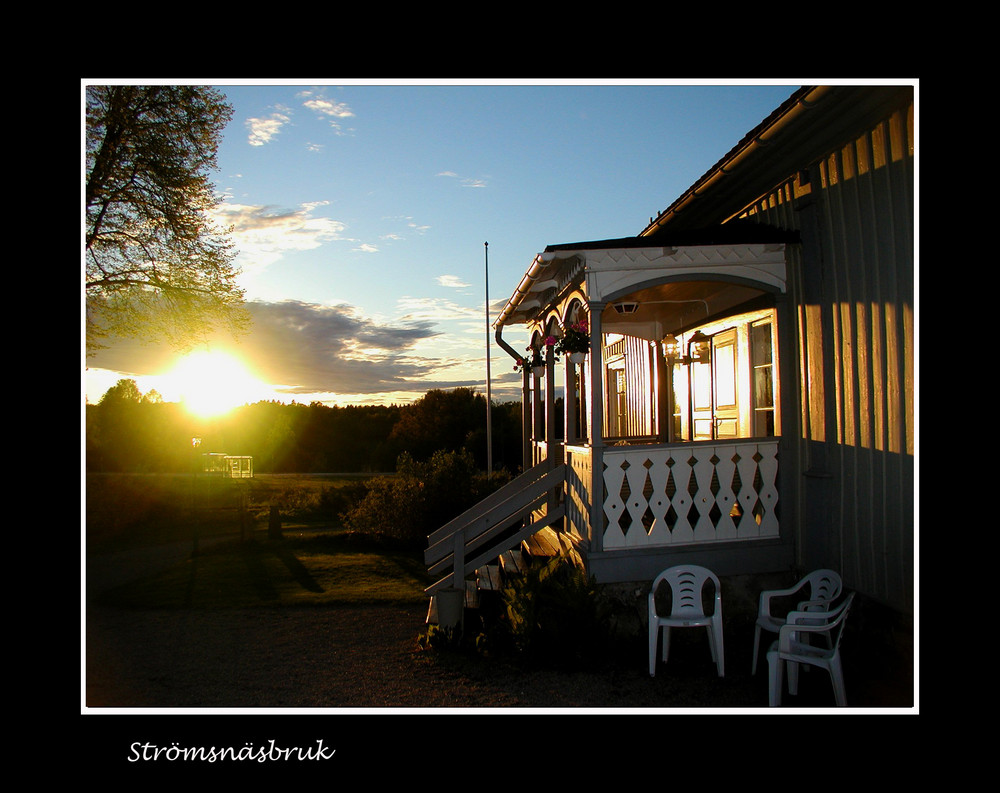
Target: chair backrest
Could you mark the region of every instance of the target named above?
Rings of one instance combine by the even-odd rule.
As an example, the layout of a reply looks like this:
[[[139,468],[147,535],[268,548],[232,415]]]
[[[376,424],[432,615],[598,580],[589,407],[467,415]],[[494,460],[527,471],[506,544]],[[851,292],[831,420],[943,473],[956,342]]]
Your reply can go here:
[[[678,617],[686,615],[693,617],[706,616],[702,596],[705,584],[710,581],[714,584],[715,590],[714,597],[717,611],[721,600],[721,587],[718,577],[711,571],[706,568],[695,565],[678,565],[665,570],[657,576],[653,583],[651,591],[654,597],[661,583],[666,581],[671,591],[671,616]]]
[[[803,580],[802,584],[808,584],[810,592],[809,600],[818,600],[832,602],[839,596],[842,590],[842,579],[838,573],[829,569],[819,569],[808,574]]]

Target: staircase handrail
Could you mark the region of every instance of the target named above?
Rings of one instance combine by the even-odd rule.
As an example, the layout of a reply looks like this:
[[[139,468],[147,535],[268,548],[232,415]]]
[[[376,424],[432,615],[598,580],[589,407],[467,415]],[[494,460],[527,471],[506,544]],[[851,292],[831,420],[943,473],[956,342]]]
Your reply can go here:
[[[561,478],[565,475],[561,471],[565,466],[550,468],[543,463],[531,467],[435,531],[428,536],[428,550],[425,555],[429,553],[431,549],[443,539],[453,535],[456,529],[472,522],[476,518],[478,513],[484,513],[505,502],[542,479],[547,477],[552,478],[551,474],[556,471],[560,471],[557,478]]]
[[[565,464],[550,467],[545,463],[531,468],[433,533],[428,538],[429,546],[425,552],[425,561],[432,576],[450,568],[458,567],[426,590],[433,591],[463,579],[467,573],[484,562],[517,545],[521,540],[562,517],[563,506],[547,510],[547,514],[473,559],[467,561],[467,553],[479,549],[509,527],[512,522],[544,507],[547,502],[547,493],[561,483],[565,476]]]

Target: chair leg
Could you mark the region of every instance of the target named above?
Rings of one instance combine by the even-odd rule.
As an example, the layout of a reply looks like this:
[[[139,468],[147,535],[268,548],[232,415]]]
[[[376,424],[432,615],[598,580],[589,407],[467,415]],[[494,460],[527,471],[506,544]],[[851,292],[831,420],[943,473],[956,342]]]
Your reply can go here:
[[[648,632],[648,651],[649,673],[651,677],[655,677],[656,665],[656,649],[658,629],[655,623],[651,623]]]
[[[843,676],[843,672],[839,656],[835,656],[830,660],[829,670],[834,692],[836,706],[841,707],[846,707],[846,691]]]
[[[783,662],[779,657],[777,652],[772,650],[767,653],[767,657],[769,674],[769,707],[781,706],[783,680]]]
[[[793,661],[787,661],[788,672],[787,676],[788,680],[788,690],[791,695],[798,695],[798,681],[800,664]]]
[[[710,639],[713,649],[713,659],[716,663],[719,677],[724,677],[725,673],[724,638],[722,620],[714,620],[709,628],[710,632]]]
[[[761,633],[761,629],[760,625],[755,625],[752,668],[751,674],[755,676],[758,661],[759,645]]]
[[[663,626],[662,631],[662,660],[665,664],[668,660],[670,647],[671,627],[667,626]]]

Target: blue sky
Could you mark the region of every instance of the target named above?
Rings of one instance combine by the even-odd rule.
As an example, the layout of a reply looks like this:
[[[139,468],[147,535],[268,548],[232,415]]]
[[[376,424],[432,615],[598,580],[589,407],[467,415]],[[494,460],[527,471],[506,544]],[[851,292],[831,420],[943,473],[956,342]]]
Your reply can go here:
[[[409,402],[431,389],[473,385],[485,393],[485,245],[488,241],[490,302],[504,303],[537,253],[549,244],[635,235],[795,90],[796,82],[758,84],[730,81],[707,84],[644,83],[488,84],[369,83],[217,84],[235,110],[219,149],[215,186],[225,197],[220,222],[233,225],[241,277],[254,321],[253,330],[237,344],[219,342],[212,347],[238,356],[257,384],[245,387],[245,402],[261,398],[335,404]],[[181,399],[179,379],[168,376],[179,356],[167,348],[126,342],[86,361],[86,399],[95,403],[119,377],[132,377],[144,392],[155,387],[167,400]],[[515,377],[506,353],[492,345],[493,397],[516,398]],[[524,345],[513,329],[504,336],[517,349]]]

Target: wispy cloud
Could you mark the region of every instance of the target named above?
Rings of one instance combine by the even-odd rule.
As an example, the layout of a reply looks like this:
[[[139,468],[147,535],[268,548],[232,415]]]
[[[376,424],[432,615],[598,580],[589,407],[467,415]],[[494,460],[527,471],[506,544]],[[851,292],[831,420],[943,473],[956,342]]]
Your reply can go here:
[[[329,202],[318,201],[305,203],[293,208],[240,204],[225,202],[218,208],[217,221],[224,227],[232,227],[234,244],[240,252],[240,264],[245,268],[262,268],[278,260],[285,254],[293,251],[312,250],[330,241],[344,239],[345,223],[334,219],[318,216],[315,212]]]
[[[469,284],[457,276],[451,275],[441,275],[436,278],[439,285],[449,288],[464,288],[470,286]]]
[[[344,134],[345,130],[342,123],[344,119],[353,118],[355,114],[346,103],[332,100],[311,91],[300,92],[299,97],[304,99],[303,106],[317,115],[327,120],[330,126],[339,134]]]
[[[442,171],[436,175],[457,180],[462,187],[479,188],[485,188],[488,182],[486,178],[463,177],[452,171]]]
[[[290,117],[284,109],[272,113],[269,117],[259,118],[249,118],[245,123],[248,133],[248,143],[252,146],[262,146],[272,141],[285,125],[291,121]]]

